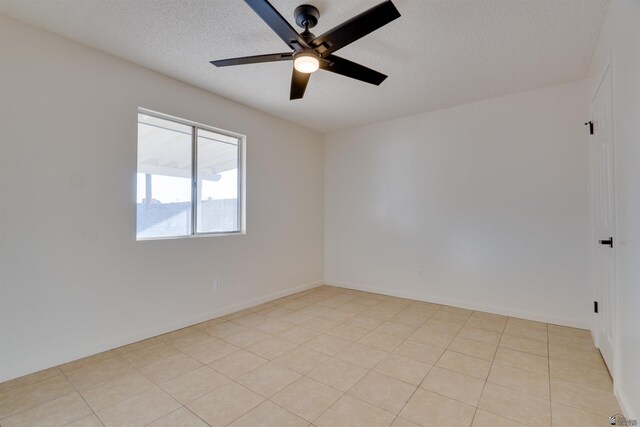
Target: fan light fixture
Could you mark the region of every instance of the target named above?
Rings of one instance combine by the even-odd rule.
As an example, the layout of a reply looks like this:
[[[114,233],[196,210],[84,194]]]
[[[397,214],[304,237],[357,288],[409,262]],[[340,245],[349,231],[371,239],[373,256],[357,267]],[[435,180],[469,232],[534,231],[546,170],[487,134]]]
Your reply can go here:
[[[294,66],[296,70],[302,73],[309,74],[314,72],[319,69],[319,60],[313,53],[302,52],[295,55]]]

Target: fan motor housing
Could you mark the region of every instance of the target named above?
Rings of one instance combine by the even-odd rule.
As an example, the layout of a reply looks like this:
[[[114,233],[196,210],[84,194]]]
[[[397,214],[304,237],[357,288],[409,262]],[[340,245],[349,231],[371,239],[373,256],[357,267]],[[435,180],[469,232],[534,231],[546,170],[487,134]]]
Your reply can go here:
[[[306,29],[315,27],[317,23],[320,16],[319,10],[315,7],[308,4],[304,4],[297,7],[294,11],[294,15],[296,24],[302,28]]]

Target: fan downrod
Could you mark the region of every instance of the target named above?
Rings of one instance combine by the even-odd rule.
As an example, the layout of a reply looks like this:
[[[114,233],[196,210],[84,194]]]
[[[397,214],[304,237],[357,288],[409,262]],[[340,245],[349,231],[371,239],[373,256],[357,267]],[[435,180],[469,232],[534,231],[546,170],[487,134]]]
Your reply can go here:
[[[304,4],[297,7],[294,11],[294,15],[296,24],[302,28],[306,30],[315,27],[318,21],[320,15],[319,10],[315,7],[308,4]]]

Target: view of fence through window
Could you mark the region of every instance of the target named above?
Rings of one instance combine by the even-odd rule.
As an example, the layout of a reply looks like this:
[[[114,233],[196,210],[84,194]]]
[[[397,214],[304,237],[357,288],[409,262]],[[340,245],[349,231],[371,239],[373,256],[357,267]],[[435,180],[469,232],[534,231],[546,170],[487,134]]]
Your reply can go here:
[[[141,112],[138,116],[137,220],[137,239],[187,236],[202,233],[227,233],[240,231],[240,158],[241,140],[237,137]]]

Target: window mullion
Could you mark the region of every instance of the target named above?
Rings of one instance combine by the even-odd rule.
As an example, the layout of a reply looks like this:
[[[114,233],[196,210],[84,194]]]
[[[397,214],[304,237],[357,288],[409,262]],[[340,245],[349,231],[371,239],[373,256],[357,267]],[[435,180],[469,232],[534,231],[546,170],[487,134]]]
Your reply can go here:
[[[197,234],[197,198],[198,194],[197,181],[197,133],[198,129],[195,125],[192,128],[192,172],[191,170],[192,178],[192,221],[192,225],[191,234],[193,235]]]
[[[243,200],[243,191],[244,178],[244,172],[243,168],[244,162],[242,161],[244,154],[242,151],[242,143],[238,138],[237,143],[237,164],[236,162],[237,170],[237,202],[236,206],[237,211],[236,216],[237,225],[236,230],[238,232],[242,230],[242,224],[243,216],[242,218],[243,206],[242,204]]]

